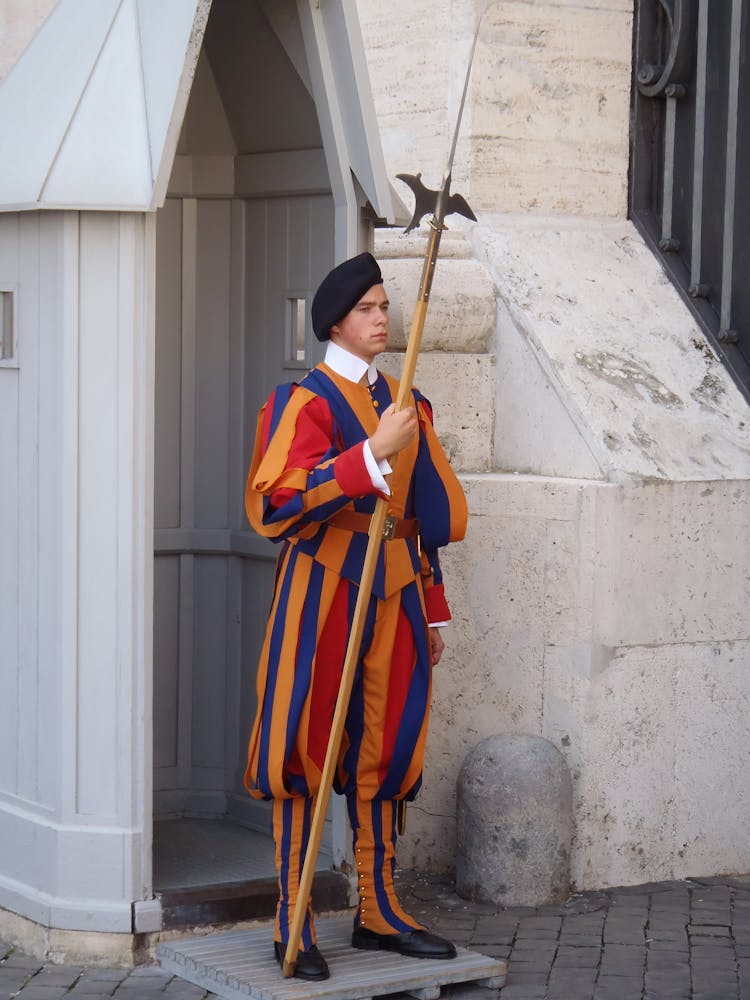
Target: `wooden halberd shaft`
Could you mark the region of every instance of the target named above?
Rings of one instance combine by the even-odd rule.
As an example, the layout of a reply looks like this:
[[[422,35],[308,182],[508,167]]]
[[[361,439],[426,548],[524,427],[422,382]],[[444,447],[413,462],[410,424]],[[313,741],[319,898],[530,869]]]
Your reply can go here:
[[[368,541],[334,715],[327,750],[312,818],[310,834],[282,971],[284,978],[293,977],[303,925],[311,892],[313,878],[347,715],[380,548],[384,544],[383,535],[388,508],[388,499],[377,499],[368,534]],[[442,230],[433,225],[424,263],[418,298],[413,315],[403,369],[395,404],[397,412],[410,405],[413,382],[429,300],[429,296]],[[394,469],[398,457],[393,455],[388,462]]]

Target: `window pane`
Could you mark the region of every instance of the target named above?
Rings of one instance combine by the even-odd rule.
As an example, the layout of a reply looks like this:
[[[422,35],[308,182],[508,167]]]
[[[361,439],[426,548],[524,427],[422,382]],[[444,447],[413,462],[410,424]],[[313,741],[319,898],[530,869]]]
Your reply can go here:
[[[14,357],[13,305],[13,293],[9,291],[2,291],[0,294],[0,361],[12,361]]]
[[[288,302],[287,361],[304,363],[307,357],[306,344],[306,299],[301,297],[289,297]]]

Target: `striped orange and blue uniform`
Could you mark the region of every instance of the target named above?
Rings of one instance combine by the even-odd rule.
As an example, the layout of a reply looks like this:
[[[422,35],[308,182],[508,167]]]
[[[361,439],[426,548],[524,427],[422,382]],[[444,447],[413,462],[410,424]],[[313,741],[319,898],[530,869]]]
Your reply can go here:
[[[372,514],[378,494],[365,465],[362,446],[377,428],[379,415],[395,398],[399,383],[380,372],[373,388],[352,382],[322,363],[297,384],[277,387],[259,415],[253,459],[245,495],[247,514],[256,532],[281,544],[271,609],[258,669],[258,706],[249,746],[245,783],[252,796],[277,800],[314,797],[319,786],[368,537],[366,533],[336,525],[336,516],[343,511]],[[388,512],[398,518],[419,519],[421,552],[415,538],[394,538],[381,546],[336,776],[336,789],[351,796],[350,815],[363,811],[353,804],[415,797],[421,782],[432,678],[427,623],[449,620],[437,549],[464,536],[467,513],[465,498],[434,431],[429,403],[417,391],[413,392],[420,433],[399,454],[390,483]]]

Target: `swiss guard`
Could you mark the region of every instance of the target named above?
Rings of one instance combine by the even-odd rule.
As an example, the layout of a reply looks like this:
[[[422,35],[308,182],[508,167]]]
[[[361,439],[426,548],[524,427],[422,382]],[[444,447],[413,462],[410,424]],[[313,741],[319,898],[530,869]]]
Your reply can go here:
[[[429,932],[400,906],[393,883],[397,820],[405,802],[413,800],[420,787],[430,704],[431,674],[444,648],[441,631],[451,618],[444,592],[437,550],[464,537],[467,519],[466,499],[434,431],[430,404],[416,389],[404,409],[395,410],[398,382],[377,370],[376,359],[388,347],[388,302],[379,265],[365,252],[335,267],[320,284],[311,306],[315,337],[328,343],[325,360],[297,383],[277,387],[260,412],[245,500],[249,520],[256,532],[280,544],[274,593],[257,675],[258,708],[249,744],[245,784],[253,797],[271,800],[279,890],[274,939],[275,955],[282,965],[294,913],[315,799],[320,783],[368,539],[370,521],[378,498],[388,500],[388,533],[379,550],[334,781],[335,791],[346,796],[358,876],[358,904],[351,941],[353,948],[391,951],[416,958],[451,959],[457,954],[452,943]],[[316,944],[312,906],[308,902],[294,975],[311,981],[328,978],[328,967]]]

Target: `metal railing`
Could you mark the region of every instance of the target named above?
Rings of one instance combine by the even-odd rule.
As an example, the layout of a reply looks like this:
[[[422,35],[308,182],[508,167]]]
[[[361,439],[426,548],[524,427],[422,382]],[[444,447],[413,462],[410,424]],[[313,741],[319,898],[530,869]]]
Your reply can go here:
[[[748,62],[750,0],[636,0],[630,199],[630,217],[661,259],[740,388],[750,402],[750,66]]]

